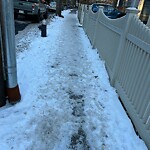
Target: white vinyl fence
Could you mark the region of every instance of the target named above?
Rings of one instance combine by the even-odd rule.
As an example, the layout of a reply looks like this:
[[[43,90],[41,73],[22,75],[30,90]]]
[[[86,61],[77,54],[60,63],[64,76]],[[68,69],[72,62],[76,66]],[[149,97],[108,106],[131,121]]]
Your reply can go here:
[[[93,13],[90,8],[88,11],[86,6],[80,5],[78,13],[79,22],[81,23],[93,46],[93,48],[97,48],[101,57],[105,62],[106,66],[110,79],[111,84],[115,87],[125,107],[139,134],[145,142],[150,150],[150,29],[140,21],[137,15],[138,10],[134,8],[127,8],[125,16],[117,19],[110,19],[105,16],[103,12],[103,7],[100,7],[100,9],[97,13]]]

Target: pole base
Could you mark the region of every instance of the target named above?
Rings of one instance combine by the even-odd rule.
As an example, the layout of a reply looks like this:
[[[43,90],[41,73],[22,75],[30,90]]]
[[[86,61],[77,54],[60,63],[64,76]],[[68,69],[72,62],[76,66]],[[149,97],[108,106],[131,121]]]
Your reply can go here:
[[[0,107],[7,105],[6,104],[6,93],[5,82],[1,80],[2,78],[0,75]]]
[[[4,106],[5,104],[6,106],[6,93],[5,89],[4,84],[1,83],[3,82],[0,82],[0,107]],[[1,77],[0,79],[1,80]]]
[[[7,94],[8,100],[10,104],[15,104],[21,100],[21,94],[20,96],[19,86],[17,85],[16,87],[12,88],[7,88]]]

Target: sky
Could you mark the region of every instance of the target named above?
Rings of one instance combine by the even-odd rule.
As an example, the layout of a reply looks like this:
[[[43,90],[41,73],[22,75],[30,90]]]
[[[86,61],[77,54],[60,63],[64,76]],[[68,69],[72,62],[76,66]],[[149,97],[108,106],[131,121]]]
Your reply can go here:
[[[37,26],[30,26],[25,29],[26,32],[22,32],[16,35],[17,69],[18,83],[21,95],[21,101],[15,105],[8,104],[0,109],[0,149],[5,150],[148,150],[148,149],[142,139],[136,134],[132,124],[120,102],[115,89],[110,85],[108,75],[105,67],[105,63],[99,56],[97,49],[92,49],[90,42],[82,27],[79,23],[75,11],[66,10],[61,13],[65,18],[55,17],[47,21],[47,37],[41,37],[41,34]]]

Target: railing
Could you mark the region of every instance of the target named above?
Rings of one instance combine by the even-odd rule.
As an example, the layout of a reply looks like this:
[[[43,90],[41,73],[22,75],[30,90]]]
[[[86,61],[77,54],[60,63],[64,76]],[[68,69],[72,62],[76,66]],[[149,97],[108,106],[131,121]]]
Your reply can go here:
[[[149,148],[150,148],[150,29],[141,22],[138,18],[137,14],[138,10],[134,8],[129,8],[126,10],[127,14],[123,17],[116,19],[110,19],[105,16],[103,12],[102,6],[97,13],[93,13],[90,9],[88,10],[85,6],[79,9],[81,15],[78,15],[79,21],[81,20],[81,17],[83,17],[83,27],[89,38],[94,48],[97,48],[101,57],[105,62],[106,66],[110,79],[111,84],[115,87],[124,105],[136,128],[138,132]]]

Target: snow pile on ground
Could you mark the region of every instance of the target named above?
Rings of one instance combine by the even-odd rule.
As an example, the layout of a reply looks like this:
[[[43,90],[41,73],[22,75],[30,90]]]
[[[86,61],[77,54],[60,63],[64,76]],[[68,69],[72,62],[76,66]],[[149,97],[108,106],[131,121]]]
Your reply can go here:
[[[52,22],[48,23],[47,30],[48,33],[46,38],[40,37],[40,32],[34,36],[30,34],[26,34],[19,42],[17,58],[18,70],[18,81],[22,98],[21,102],[13,106],[7,105],[0,109],[0,138],[1,136],[0,144],[1,149],[6,150],[65,150],[69,149],[82,150],[145,150],[147,149],[143,141],[136,135],[132,125],[120,103],[114,88],[110,86],[104,63],[99,57],[96,50],[93,50],[88,39],[83,30],[78,23],[77,16],[73,11],[67,10],[63,12],[64,18],[55,17]],[[24,47],[20,46],[26,43],[29,43]]]

